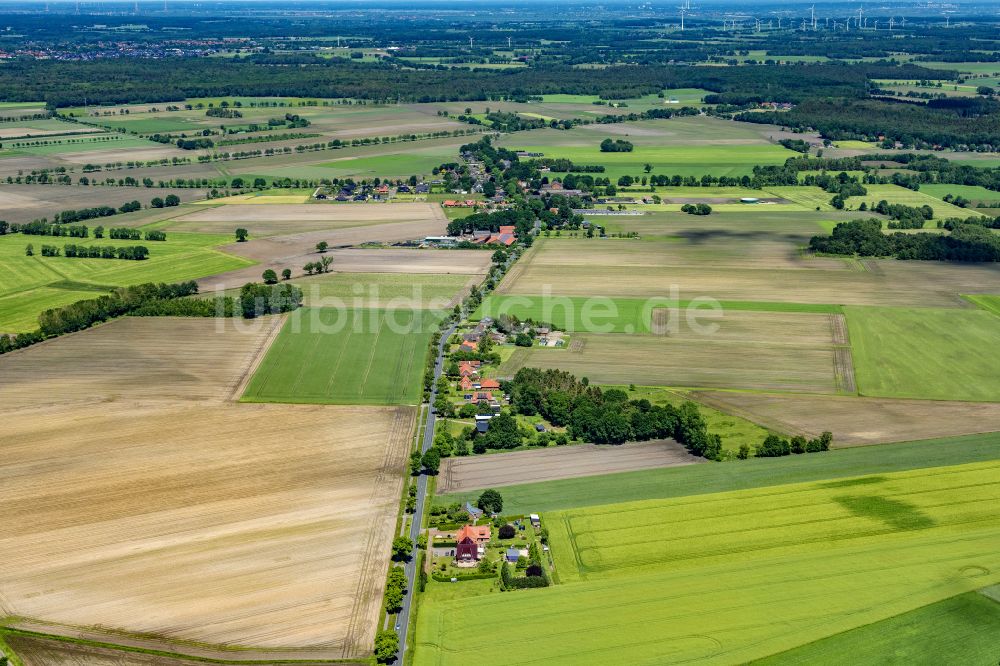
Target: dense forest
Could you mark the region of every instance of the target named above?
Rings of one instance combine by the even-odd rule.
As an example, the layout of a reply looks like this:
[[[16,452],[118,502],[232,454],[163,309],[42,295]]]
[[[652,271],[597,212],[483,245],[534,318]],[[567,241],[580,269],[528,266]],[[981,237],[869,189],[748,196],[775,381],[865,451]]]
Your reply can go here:
[[[289,58],[275,56],[223,59],[96,60],[92,61],[15,60],[0,68],[0,101],[44,101],[53,107],[99,104],[179,101],[187,97],[237,96],[267,96],[346,97],[386,101],[423,101],[517,99],[545,93],[571,93],[600,95],[612,100],[658,93],[665,88],[703,88],[717,94],[719,102],[734,103],[769,101],[796,102],[813,96],[859,98],[865,97],[869,79],[891,77],[921,79],[942,79],[954,76],[954,72],[931,70],[912,65],[897,66],[885,63],[837,64],[760,65],[735,68],[712,68],[654,65],[580,69],[563,66],[544,66],[503,70],[416,70],[399,68],[385,63],[364,63],[306,55]]]

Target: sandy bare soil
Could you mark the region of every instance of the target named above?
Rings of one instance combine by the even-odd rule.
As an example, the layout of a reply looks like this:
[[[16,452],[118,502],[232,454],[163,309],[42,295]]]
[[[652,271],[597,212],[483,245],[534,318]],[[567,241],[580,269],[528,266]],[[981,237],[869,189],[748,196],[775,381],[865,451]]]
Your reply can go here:
[[[0,471],[0,512],[5,518],[0,544],[6,562],[0,574],[0,601],[5,612],[73,625],[100,626],[199,642],[261,647],[327,646],[348,657],[369,652],[380,609],[380,599],[414,413],[411,408],[349,407],[188,403],[96,403],[7,411],[3,421],[4,464]]]
[[[155,196],[163,197],[174,193],[184,202],[205,197],[206,189],[164,189],[148,190],[144,188],[49,185],[4,185],[0,190],[0,218],[12,223],[23,223],[42,217],[52,218],[54,214],[63,210],[108,205],[117,207],[128,201],[138,200],[145,206]],[[114,226],[125,226],[134,215],[124,215],[114,220]],[[165,217],[171,212],[164,208],[158,212]]]
[[[0,357],[0,403],[6,407],[0,428],[4,462],[0,469],[0,549],[6,560],[0,571],[0,616],[19,615],[51,623],[147,634],[155,639],[251,647],[257,649],[321,648],[320,658],[352,658],[369,654],[378,616],[406,455],[414,422],[413,408],[241,404],[230,401],[282,319],[270,316],[245,329],[242,321],[175,318],[127,318]]]
[[[688,465],[705,461],[690,454],[679,444],[670,439],[656,442],[630,443],[619,446],[587,444],[490,455],[449,458],[443,461],[438,483],[438,493],[447,493],[524,483],[546,481],[652,468]]]
[[[147,654],[66,642],[59,640],[31,635],[9,634],[5,637],[7,643],[26,666],[191,666],[197,662],[188,659],[155,654]],[[16,626],[32,631],[39,631],[58,636],[68,635],[79,638],[117,645],[176,653],[179,649],[184,655],[201,656],[233,662],[239,660],[268,659],[269,666],[301,666],[301,659],[308,659],[317,666],[363,666],[366,662],[345,662],[340,660],[318,661],[322,654],[312,651],[300,651],[287,658],[299,660],[283,662],[274,659],[275,652],[241,651],[237,652],[178,644],[147,639],[131,640],[110,632],[66,630],[64,626],[18,621]]]
[[[835,446],[850,446],[925,439],[975,433],[1000,431],[1000,404],[945,401],[911,400],[845,397],[701,391],[692,394],[693,398],[723,411],[743,417],[767,427],[790,434],[800,434],[813,437],[828,429],[834,434]]]
[[[23,137],[40,137],[53,135],[86,134],[94,133],[93,128],[73,128],[68,125],[66,129],[55,129],[47,130],[16,126],[0,128],[0,139],[5,139]]]
[[[232,204],[216,207],[205,207],[181,218],[176,222],[225,223],[225,231],[229,231],[232,222],[319,222],[330,228],[359,226],[368,224],[420,220],[444,220],[440,207],[435,204],[417,203],[345,203],[277,204],[272,207],[255,204]],[[208,229],[189,229],[200,231]]]
[[[477,250],[335,249],[324,254],[333,259],[332,270],[338,272],[363,273],[404,273],[484,275],[489,269],[491,256],[489,252]],[[257,265],[203,278],[197,281],[202,292],[237,288],[249,281],[260,281],[262,272],[268,267],[278,272],[285,268],[292,269],[294,277],[304,275],[302,268],[306,263],[318,261],[321,256],[314,249],[315,241],[296,245],[286,244],[279,238],[226,246],[226,251],[255,259],[261,262]]]
[[[84,331],[59,338],[15,352],[0,356],[0,402],[7,410],[45,405],[63,405],[76,402],[147,400],[189,401],[221,401],[229,399],[270,334],[283,320],[279,317],[268,317],[253,321],[192,318],[154,318],[128,317]],[[0,422],[0,435],[5,431]]]

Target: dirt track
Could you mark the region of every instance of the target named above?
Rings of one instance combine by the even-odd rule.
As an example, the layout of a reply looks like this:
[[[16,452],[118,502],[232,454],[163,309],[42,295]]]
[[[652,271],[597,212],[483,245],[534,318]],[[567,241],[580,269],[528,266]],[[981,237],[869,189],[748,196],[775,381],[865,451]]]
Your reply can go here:
[[[670,439],[652,442],[632,443],[619,446],[586,444],[489,455],[448,458],[443,462],[438,482],[438,493],[449,493],[516,484],[580,477],[643,469],[689,465],[705,460],[691,455],[679,444]]]

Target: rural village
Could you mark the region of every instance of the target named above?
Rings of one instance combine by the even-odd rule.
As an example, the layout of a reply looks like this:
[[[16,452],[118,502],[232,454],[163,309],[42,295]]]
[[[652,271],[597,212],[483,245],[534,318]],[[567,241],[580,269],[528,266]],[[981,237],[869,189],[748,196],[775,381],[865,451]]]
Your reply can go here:
[[[767,3],[751,8],[723,0],[670,7],[594,3],[478,5],[227,2],[214,3],[15,3],[0,7],[0,509],[0,666],[185,666],[189,664],[500,666],[524,660],[558,664],[1000,664],[1000,239],[1000,24],[990,3]],[[499,622],[514,648],[480,644]]]

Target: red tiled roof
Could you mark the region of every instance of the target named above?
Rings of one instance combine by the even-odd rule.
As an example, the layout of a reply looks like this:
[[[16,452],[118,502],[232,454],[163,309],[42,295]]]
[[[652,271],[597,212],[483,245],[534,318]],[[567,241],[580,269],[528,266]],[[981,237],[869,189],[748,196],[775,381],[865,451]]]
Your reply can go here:
[[[470,538],[476,541],[485,540],[490,540],[491,532],[490,526],[486,525],[479,526],[469,525],[464,525],[458,532],[456,535],[456,541],[460,542],[466,538]]]
[[[485,379],[480,382],[481,389],[485,390],[489,389],[491,390],[495,390],[500,388],[500,383],[493,379]]]

